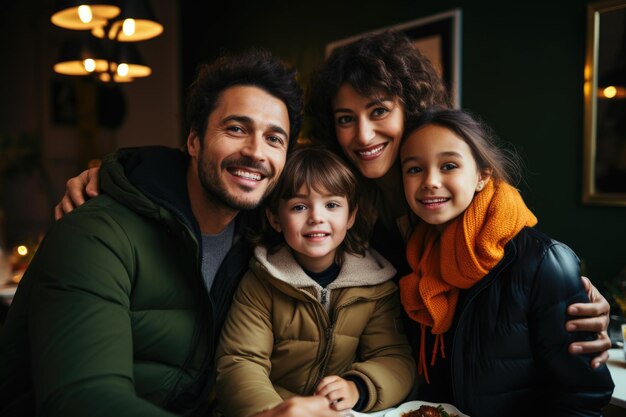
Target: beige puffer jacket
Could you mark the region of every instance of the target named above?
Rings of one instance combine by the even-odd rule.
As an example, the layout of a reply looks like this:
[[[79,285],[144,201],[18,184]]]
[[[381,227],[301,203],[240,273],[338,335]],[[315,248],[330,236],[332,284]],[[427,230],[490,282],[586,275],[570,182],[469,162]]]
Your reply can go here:
[[[330,375],[358,375],[368,386],[369,400],[363,411],[374,411],[394,406],[405,398],[414,383],[415,365],[402,326],[397,286],[390,280],[396,273],[391,264],[373,251],[362,257],[347,255],[338,277],[324,289],[304,273],[286,246],[269,257],[264,247],[258,247],[250,264],[250,271],[244,276],[236,293],[221,338],[217,353],[218,380],[217,389],[219,408],[227,417],[248,417],[267,409],[294,395],[311,395],[322,377]]]

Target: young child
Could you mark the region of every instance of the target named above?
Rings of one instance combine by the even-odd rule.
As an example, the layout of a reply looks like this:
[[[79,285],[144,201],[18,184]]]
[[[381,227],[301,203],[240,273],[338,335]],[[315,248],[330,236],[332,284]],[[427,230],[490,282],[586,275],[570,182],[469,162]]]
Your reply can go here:
[[[534,229],[537,219],[525,205],[517,189],[510,185],[520,169],[514,154],[499,148],[483,125],[461,110],[435,109],[427,112],[416,122],[409,121],[400,151],[400,158],[406,199],[413,212],[421,219],[408,243],[407,258],[413,272],[400,280],[401,301],[407,314],[421,325],[418,369],[429,383],[422,386],[419,398],[428,401],[454,403],[463,413],[473,416],[599,416],[612,395],[613,383],[606,365],[592,371],[587,357],[570,355],[566,347],[576,338],[594,338],[593,334],[568,333],[565,329],[567,305],[588,300],[580,279],[579,260],[569,248]]]
[[[415,364],[401,326],[401,310],[396,285],[391,281],[397,271],[375,251],[367,249],[367,228],[357,209],[358,181],[348,166],[333,152],[319,147],[306,147],[294,151],[289,157],[279,182],[266,203],[267,226],[250,264],[250,270],[242,279],[223,329],[217,356],[217,394],[221,411],[228,417],[247,417],[269,408],[294,395],[318,395],[327,397],[335,410],[373,411],[395,406],[407,396],[414,382]]]

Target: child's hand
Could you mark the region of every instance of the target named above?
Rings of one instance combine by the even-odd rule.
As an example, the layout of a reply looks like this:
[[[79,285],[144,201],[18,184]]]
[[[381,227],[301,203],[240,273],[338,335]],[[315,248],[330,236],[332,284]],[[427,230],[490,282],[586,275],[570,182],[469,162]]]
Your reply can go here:
[[[337,411],[340,411],[350,409],[356,404],[359,398],[359,393],[356,385],[353,381],[348,381],[338,376],[333,375],[323,378],[318,386],[315,394],[318,395],[327,397],[331,403],[331,408]]]

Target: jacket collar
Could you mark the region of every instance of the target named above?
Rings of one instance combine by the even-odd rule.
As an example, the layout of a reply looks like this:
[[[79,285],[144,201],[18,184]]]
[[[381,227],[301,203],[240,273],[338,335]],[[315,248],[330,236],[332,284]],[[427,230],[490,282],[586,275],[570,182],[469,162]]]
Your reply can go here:
[[[357,287],[378,285],[391,279],[397,274],[395,268],[374,250],[370,249],[363,257],[350,254],[345,254],[345,259],[338,277],[326,288],[331,289],[349,287]],[[275,253],[269,255],[266,248],[262,246],[257,246],[254,251],[254,257],[251,262],[253,269],[255,266],[266,270],[269,275],[296,288],[315,287],[320,287],[313,279],[308,276],[294,258],[289,247],[285,245]]]

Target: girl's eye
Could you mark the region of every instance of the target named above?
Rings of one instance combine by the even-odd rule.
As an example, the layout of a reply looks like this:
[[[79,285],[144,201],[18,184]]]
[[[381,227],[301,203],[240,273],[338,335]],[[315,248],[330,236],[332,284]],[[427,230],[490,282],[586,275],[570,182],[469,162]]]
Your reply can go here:
[[[414,166],[412,167],[408,167],[410,168],[406,169],[406,173],[410,175],[412,174],[416,174],[420,172],[422,172],[422,170],[420,167]]]
[[[447,163],[442,166],[442,170],[447,171],[453,170],[453,169],[457,168],[457,165],[452,163]]]
[[[336,202],[328,202],[326,205],[327,208],[331,209],[335,208],[339,208],[340,206],[340,204]]]
[[[306,206],[303,204],[297,204],[292,207],[293,212],[294,211],[302,211],[306,209]]]
[[[348,115],[344,115],[337,118],[336,123],[339,125],[341,125],[349,123],[353,121],[353,117]]]

